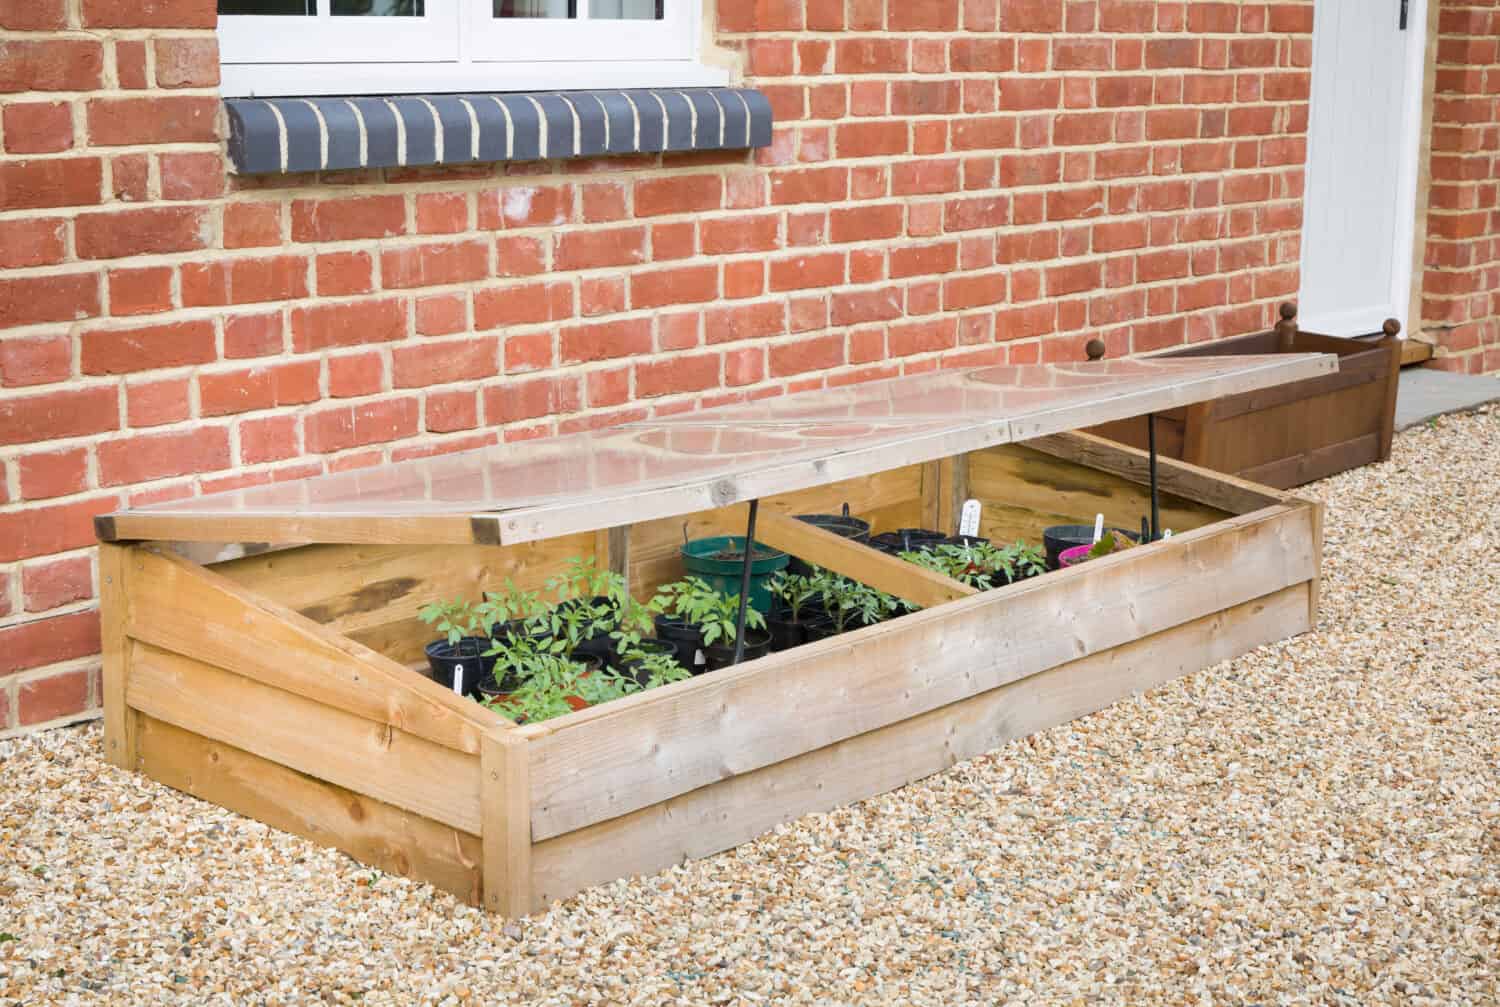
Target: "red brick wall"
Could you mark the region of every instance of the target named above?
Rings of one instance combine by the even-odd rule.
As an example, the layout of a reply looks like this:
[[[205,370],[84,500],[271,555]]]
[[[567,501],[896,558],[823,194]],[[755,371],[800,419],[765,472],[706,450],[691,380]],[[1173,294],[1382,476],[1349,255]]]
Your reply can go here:
[[[1441,0],[1432,135],[1431,179],[1422,310],[1424,333],[1437,347],[1432,366],[1473,373],[1500,371],[1500,171],[1500,11],[1494,0]]]
[[[612,423],[660,411],[969,363],[1078,359],[1085,340],[1103,334],[1114,355],[1263,328],[1296,285],[1312,2],[1137,2],[1116,0],[718,0],[719,37],[772,99],[779,120],[774,147],[754,155],[698,155],[237,181],[225,177],[219,134],[213,0],[0,0],[0,587],[0,734],[69,718],[98,704],[91,516],[121,506]]]

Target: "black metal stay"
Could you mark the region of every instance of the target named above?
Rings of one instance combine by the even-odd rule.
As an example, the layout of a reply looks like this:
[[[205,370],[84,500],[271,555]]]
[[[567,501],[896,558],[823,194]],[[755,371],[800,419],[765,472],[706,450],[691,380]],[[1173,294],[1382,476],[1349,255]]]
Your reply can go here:
[[[1156,443],[1155,414],[1150,412],[1147,416],[1148,436],[1150,503],[1150,517],[1149,540],[1153,542],[1161,538],[1158,471],[1158,456]]]
[[[758,499],[752,499],[749,504],[749,513],[745,538],[739,607],[737,616],[735,649],[732,663],[736,665],[743,659],[745,647],[745,632],[752,572],[754,540],[758,511]]]

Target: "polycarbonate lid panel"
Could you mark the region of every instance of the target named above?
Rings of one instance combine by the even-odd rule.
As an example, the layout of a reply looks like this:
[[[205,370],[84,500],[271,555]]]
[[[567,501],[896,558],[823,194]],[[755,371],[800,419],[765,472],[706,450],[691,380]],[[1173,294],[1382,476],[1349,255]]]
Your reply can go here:
[[[491,541],[519,542],[702,510],[1012,442],[1335,372],[1337,358],[1323,353],[1263,356],[1135,359],[939,371],[664,417],[616,428],[515,443],[147,506],[114,516],[131,519],[132,536],[160,518],[164,537],[227,541],[216,520],[254,518],[295,520],[297,541],[370,541],[357,532],[359,520],[466,514],[498,523]]]

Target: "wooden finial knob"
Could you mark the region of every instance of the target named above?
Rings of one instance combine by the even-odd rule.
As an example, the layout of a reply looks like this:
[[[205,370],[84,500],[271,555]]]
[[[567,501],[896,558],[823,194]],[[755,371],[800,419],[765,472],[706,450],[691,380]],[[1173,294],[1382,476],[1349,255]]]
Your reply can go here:
[[[1279,312],[1281,320],[1289,322],[1295,320],[1297,313],[1297,306],[1291,302],[1285,302],[1280,305]]]
[[[1096,361],[1104,358],[1106,351],[1106,345],[1102,339],[1094,338],[1088,341],[1085,348],[1088,360],[1092,361]]]
[[[1389,318],[1383,323],[1382,330],[1386,337],[1398,337],[1402,330],[1400,322],[1393,318]]]

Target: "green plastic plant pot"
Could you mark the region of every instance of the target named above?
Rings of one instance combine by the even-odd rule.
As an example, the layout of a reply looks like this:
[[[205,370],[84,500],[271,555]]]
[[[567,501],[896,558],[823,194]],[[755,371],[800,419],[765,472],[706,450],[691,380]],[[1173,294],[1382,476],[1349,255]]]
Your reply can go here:
[[[739,595],[743,568],[744,536],[717,536],[687,542],[680,551],[687,574],[701,578],[717,591],[726,595]],[[786,567],[791,559],[787,554],[756,541],[751,567],[750,605],[764,615],[770,613],[772,598],[769,584],[773,575]],[[738,559],[729,555],[738,553]]]

